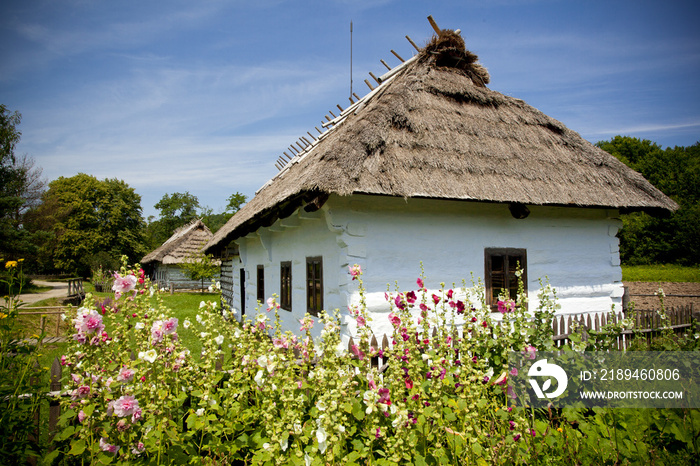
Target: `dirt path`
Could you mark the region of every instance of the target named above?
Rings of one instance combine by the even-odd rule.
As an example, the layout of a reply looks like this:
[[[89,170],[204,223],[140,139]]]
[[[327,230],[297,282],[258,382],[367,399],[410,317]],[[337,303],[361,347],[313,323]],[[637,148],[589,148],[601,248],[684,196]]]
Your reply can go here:
[[[32,283],[38,286],[53,288],[50,290],[38,293],[24,294],[20,295],[21,301],[28,304],[35,303],[42,300],[52,298],[62,298],[68,296],[68,284],[65,282],[52,282],[40,280],[32,280]]]

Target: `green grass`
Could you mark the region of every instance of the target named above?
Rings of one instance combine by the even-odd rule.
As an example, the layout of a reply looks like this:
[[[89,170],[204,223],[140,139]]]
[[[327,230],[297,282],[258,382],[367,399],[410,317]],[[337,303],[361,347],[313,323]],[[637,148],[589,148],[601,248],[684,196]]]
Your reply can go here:
[[[700,282],[700,267],[688,267],[670,264],[659,264],[655,265],[622,266],[622,275],[623,281],[630,282]]]

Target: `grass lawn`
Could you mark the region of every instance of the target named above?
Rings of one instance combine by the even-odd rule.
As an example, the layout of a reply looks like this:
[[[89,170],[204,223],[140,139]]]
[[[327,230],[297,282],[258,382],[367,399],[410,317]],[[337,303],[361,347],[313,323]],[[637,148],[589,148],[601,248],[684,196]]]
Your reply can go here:
[[[655,265],[642,265],[634,266],[622,265],[622,275],[623,281],[630,282],[700,282],[700,267],[688,267],[670,264],[659,264]]]

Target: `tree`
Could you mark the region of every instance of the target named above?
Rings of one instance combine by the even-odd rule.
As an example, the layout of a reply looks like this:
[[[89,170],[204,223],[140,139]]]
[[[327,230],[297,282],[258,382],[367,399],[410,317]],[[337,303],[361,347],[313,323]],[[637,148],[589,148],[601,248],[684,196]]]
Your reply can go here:
[[[639,172],[656,187],[677,202],[680,208],[668,217],[656,217],[640,212],[622,216],[623,228],[619,234],[621,260],[626,264],[676,263],[687,265],[700,264],[700,229],[697,225],[700,221],[700,143],[687,147],[678,147],[662,149],[654,142],[630,137],[617,136],[610,141],[601,141],[596,144],[613,155],[631,168]]]
[[[222,213],[214,214],[212,208],[206,208],[202,210],[201,216],[203,221],[212,232],[214,233],[229,221],[229,219],[245,204],[247,197],[239,192],[236,192],[227,199],[227,205]]]
[[[219,273],[220,264],[214,260],[212,255],[208,255],[201,253],[190,255],[181,265],[184,273],[192,280],[201,280],[202,286],[202,293],[204,290],[204,279],[211,279]]]
[[[195,219],[199,218],[198,210],[200,206],[198,198],[188,192],[182,193],[175,192],[171,195],[166,193],[154,207],[160,211],[159,218],[150,222],[146,228],[146,238],[147,248],[151,250],[156,248],[168,239],[176,229],[190,222]]]
[[[17,128],[21,120],[21,116],[18,112],[10,113],[4,105],[0,105],[0,257],[7,259],[29,259],[25,264],[33,264],[32,258],[36,252],[36,245],[41,234],[40,232],[31,233],[26,227],[26,214],[38,205],[46,185],[45,181],[42,177],[42,171],[40,167],[35,167],[34,160],[26,155],[19,157],[15,156],[15,146],[20,141],[21,133]],[[34,266],[29,265],[30,270]]]
[[[42,204],[36,211],[34,228],[49,231],[51,236],[42,246],[43,265],[45,269],[87,276],[92,268],[101,265],[109,267],[111,264],[98,263],[100,256],[115,257],[125,255],[132,260],[139,258],[144,254],[142,233],[143,221],[141,214],[141,197],[123,181],[116,179],[99,180],[93,176],[82,173],[69,178],[61,177],[49,183],[49,188],[42,198]]]
[[[236,192],[230,196],[227,200],[228,202],[226,207],[224,211],[231,214],[235,214],[245,203],[248,197],[238,192]]]

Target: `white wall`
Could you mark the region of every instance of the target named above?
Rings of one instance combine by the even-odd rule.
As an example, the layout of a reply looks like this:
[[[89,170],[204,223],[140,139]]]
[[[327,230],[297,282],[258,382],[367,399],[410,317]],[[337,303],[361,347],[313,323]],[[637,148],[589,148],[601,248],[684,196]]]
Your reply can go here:
[[[532,213],[525,219],[517,220],[512,217],[506,205],[471,202],[400,199],[376,196],[341,197],[333,195],[320,211],[310,214],[300,210],[290,217],[237,241],[247,273],[247,312],[252,315],[256,296],[256,265],[265,264],[266,296],[279,292],[279,261],[291,260],[293,264],[293,314],[280,310],[286,327],[297,332],[299,326],[297,321],[305,311],[305,257],[323,256],[324,284],[324,307],[328,310],[338,308],[345,312],[349,303],[358,301],[356,282],[351,282],[347,267],[356,263],[362,265],[369,309],[373,314],[375,333],[380,334],[391,330],[386,317],[390,309],[384,297],[388,282],[392,291],[396,280],[403,291],[415,289],[422,261],[428,289],[440,289],[440,282],[461,285],[463,279],[484,278],[484,249],[494,247],[523,248],[527,250],[528,286],[531,310],[537,306],[535,296],[539,286],[538,279],[546,276],[558,292],[563,313],[606,311],[614,304],[620,306],[622,293],[621,274],[616,234],[621,225],[616,210],[528,206]],[[354,323],[346,318],[344,332],[354,333]],[[234,266],[234,295],[238,294],[237,270]]]

